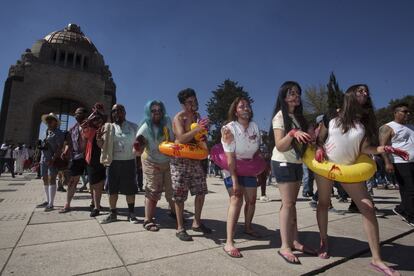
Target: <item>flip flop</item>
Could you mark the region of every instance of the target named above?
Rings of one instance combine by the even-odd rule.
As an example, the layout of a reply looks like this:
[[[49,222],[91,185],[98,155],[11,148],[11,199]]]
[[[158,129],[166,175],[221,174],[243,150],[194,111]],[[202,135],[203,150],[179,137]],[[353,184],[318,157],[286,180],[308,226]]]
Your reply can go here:
[[[223,248],[223,251],[229,256],[233,258],[241,258],[244,256],[240,253],[239,249],[235,248],[231,250],[226,250],[224,246]]]
[[[288,258],[291,257],[297,257],[292,253],[283,253],[278,250],[277,252],[286,262],[290,264],[294,264],[298,265],[302,263],[300,261],[298,258],[297,261],[293,260],[293,261]]]
[[[370,263],[370,266],[374,269],[379,272],[382,272],[384,275],[389,276],[393,276],[396,271],[393,269],[389,267],[385,268],[381,268],[381,267],[372,263]]]
[[[294,248],[294,250],[302,253],[305,254],[312,256],[318,256],[318,254],[316,250],[309,248],[304,245],[302,245],[302,249],[296,248]]]
[[[328,248],[325,243],[324,244],[323,249],[321,246],[317,252],[317,256],[322,259],[329,259],[330,257],[329,253],[328,252]]]

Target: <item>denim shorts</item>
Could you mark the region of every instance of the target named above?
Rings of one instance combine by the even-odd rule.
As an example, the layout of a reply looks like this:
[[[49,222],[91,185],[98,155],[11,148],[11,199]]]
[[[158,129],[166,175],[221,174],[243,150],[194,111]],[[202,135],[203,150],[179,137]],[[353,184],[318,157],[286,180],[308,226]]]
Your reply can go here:
[[[257,188],[257,179],[256,177],[246,176],[238,176],[238,179],[239,185],[245,188]],[[232,178],[230,177],[228,177],[224,179],[224,183],[227,189],[231,189],[233,186]]]
[[[40,173],[42,177],[45,177],[49,176],[53,177],[57,176],[58,172],[57,168],[56,168],[53,166],[48,166],[47,162],[46,161],[42,161],[41,163],[40,161]]]
[[[302,182],[303,172],[302,164],[290,163],[284,162],[280,162],[272,160],[271,165],[272,169],[272,173],[275,177],[276,178],[276,182],[280,183],[287,182]]]

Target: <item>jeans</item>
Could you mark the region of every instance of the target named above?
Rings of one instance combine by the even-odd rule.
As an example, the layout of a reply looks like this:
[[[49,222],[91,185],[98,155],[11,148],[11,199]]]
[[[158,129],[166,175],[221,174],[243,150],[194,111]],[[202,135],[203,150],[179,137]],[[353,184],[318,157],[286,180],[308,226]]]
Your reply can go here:
[[[308,168],[304,163],[303,165],[303,176],[302,180],[303,186],[303,194],[310,193],[308,194],[313,194],[313,187],[314,177],[314,173],[310,170]]]

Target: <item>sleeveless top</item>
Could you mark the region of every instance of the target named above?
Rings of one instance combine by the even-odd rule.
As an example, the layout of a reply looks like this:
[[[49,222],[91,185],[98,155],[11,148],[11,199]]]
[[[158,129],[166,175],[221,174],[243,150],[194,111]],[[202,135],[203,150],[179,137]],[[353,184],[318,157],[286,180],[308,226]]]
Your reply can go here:
[[[389,155],[391,158],[392,163],[407,163],[414,162],[414,125],[404,125],[393,121],[385,124],[394,130],[394,135],[391,140],[392,146],[399,149],[407,151],[409,154],[409,160],[407,161],[403,160],[402,158],[396,155],[392,154]]]
[[[355,123],[355,127],[351,128],[344,134],[342,128],[338,123],[338,119],[336,118],[329,121],[328,136],[324,146],[325,150],[327,156],[329,161],[339,164],[348,165],[353,164],[356,160],[360,154],[361,143],[365,135],[365,130],[362,124],[358,123]]]

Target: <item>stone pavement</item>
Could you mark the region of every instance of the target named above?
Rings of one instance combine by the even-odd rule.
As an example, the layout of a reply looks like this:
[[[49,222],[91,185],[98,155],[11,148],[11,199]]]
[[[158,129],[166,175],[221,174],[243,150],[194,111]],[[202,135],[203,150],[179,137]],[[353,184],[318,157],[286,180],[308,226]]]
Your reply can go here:
[[[48,213],[34,207],[44,199],[44,194],[41,181],[34,179],[32,174],[26,174],[13,179],[6,175],[0,176],[0,266],[2,275],[205,275],[313,275],[318,273],[328,275],[382,275],[372,270],[368,265],[370,261],[368,247],[359,214],[349,214],[339,211],[347,208],[349,204],[333,202],[336,211],[329,214],[329,229],[332,257],[326,260],[304,255],[300,257],[302,265],[290,265],[283,261],[276,253],[280,245],[278,213],[280,206],[280,199],[278,191],[274,186],[268,186],[268,192],[271,202],[265,203],[258,202],[254,221],[256,229],[264,236],[260,240],[254,240],[243,234],[243,224],[239,223],[236,239],[237,245],[242,251],[244,258],[232,259],[223,252],[222,247],[225,240],[225,223],[228,200],[222,181],[218,178],[208,178],[210,194],[206,198],[203,215],[206,225],[214,229],[213,234],[204,236],[188,231],[194,238],[194,242],[181,242],[175,236],[175,223],[167,214],[167,203],[161,199],[157,213],[157,221],[161,227],[160,232],[152,233],[144,230],[142,224],[134,225],[127,222],[125,217],[119,216],[121,221],[103,226],[97,222],[104,217],[89,218],[89,197],[87,193],[77,193],[73,202],[74,211],[60,215],[57,210]],[[414,229],[403,222],[391,212],[392,208],[399,199],[399,193],[395,190],[375,190],[375,200],[377,207],[385,211],[387,217],[379,219],[383,258],[405,275],[414,275],[414,263],[411,258],[414,251]],[[300,237],[303,242],[315,248],[318,244],[318,229],[316,223],[315,212],[308,204],[308,199],[299,198],[297,206]],[[136,212],[141,221],[144,213],[143,205],[144,197],[141,193],[136,200]],[[191,198],[186,205],[186,216],[191,223],[193,209],[193,202]],[[55,204],[57,208],[63,205],[66,193],[58,193]],[[126,203],[122,195],[119,200],[120,213],[126,212]],[[102,206],[108,206],[108,197],[104,196]]]

